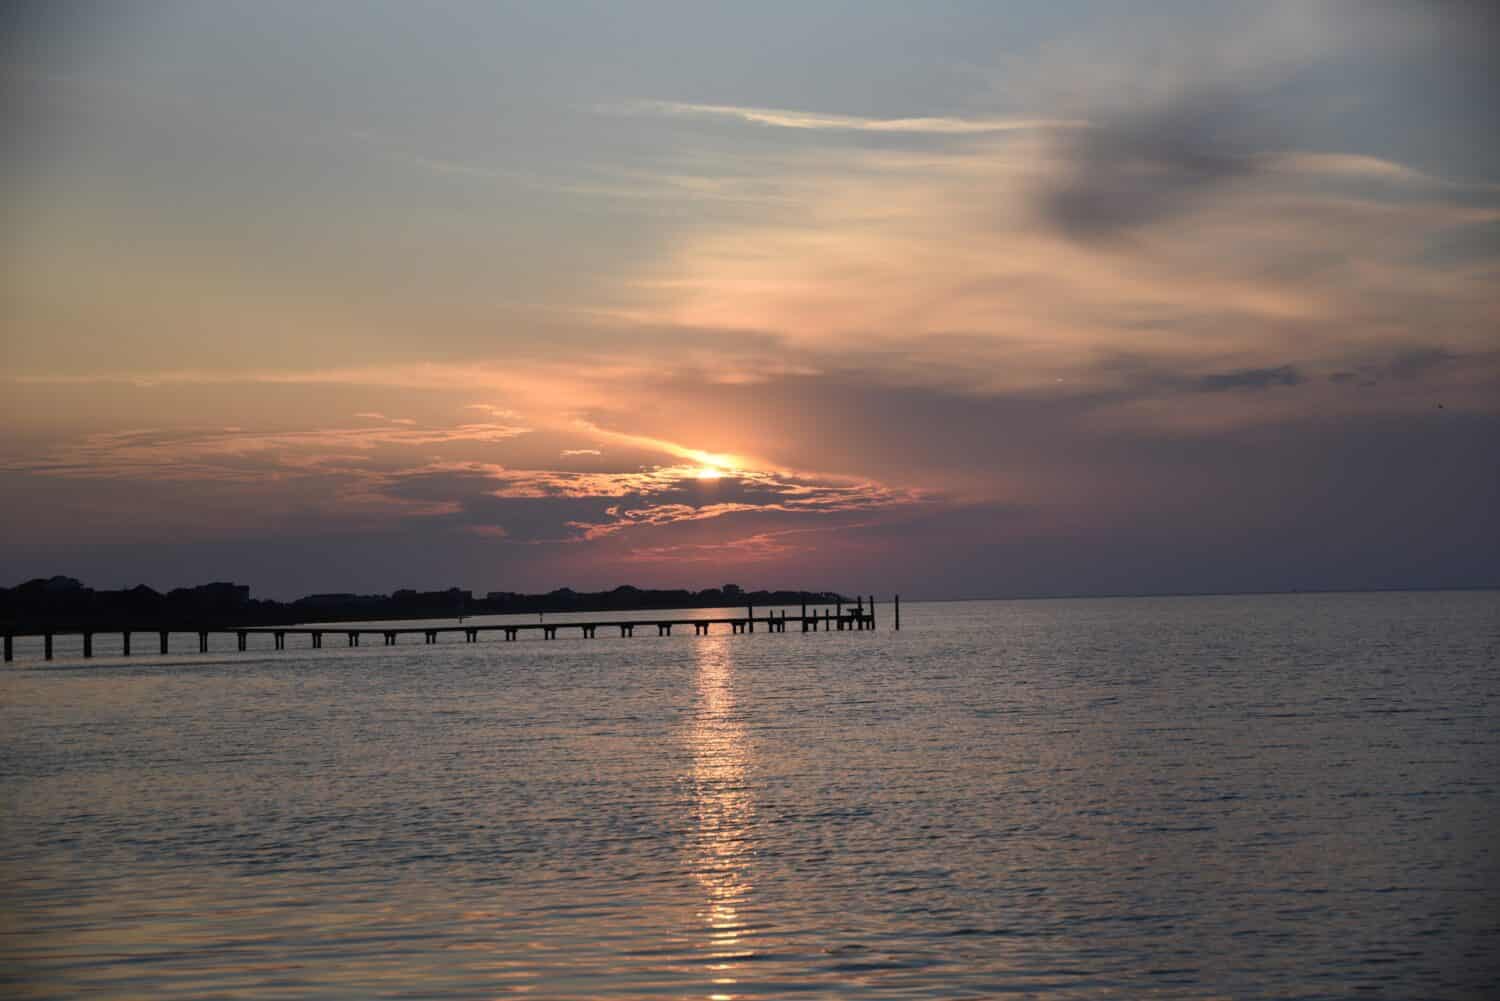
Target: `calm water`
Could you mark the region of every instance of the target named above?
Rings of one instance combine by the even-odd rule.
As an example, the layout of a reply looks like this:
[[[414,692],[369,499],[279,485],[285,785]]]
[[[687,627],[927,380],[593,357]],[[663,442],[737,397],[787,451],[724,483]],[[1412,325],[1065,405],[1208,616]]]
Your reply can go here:
[[[1500,592],[1012,602],[908,605],[901,632],[648,637],[340,649],[19,663],[0,673],[0,994],[17,997],[257,997],[820,998],[1493,996],[1499,974]]]

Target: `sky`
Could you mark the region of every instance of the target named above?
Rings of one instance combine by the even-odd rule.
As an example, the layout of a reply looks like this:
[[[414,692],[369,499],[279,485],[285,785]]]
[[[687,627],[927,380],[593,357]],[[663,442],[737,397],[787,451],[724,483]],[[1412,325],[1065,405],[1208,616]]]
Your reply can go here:
[[[1500,16],[1463,2],[1119,3],[401,3],[13,4],[3,23],[6,154],[0,169],[0,585],[65,573],[100,588],[236,580],[263,596],[415,588],[802,587],[927,598],[1500,584],[1500,67]]]

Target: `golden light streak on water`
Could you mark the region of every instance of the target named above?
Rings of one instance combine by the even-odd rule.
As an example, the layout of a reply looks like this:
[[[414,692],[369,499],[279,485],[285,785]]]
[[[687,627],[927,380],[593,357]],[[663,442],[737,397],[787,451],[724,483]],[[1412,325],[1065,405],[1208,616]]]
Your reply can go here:
[[[693,760],[695,834],[690,844],[692,872],[706,895],[705,907],[698,914],[708,930],[708,947],[716,986],[725,987],[738,983],[733,974],[750,951],[743,909],[752,891],[747,869],[755,851],[751,836],[754,805],[745,780],[751,751],[734,702],[732,646],[727,636],[715,636],[697,643],[697,708],[689,739]],[[721,992],[708,995],[711,1001],[730,1001],[735,995]]]

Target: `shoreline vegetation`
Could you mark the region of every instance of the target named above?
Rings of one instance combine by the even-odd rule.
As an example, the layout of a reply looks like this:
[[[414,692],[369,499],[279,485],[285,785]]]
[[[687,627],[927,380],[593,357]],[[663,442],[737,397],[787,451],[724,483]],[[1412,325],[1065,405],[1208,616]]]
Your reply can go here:
[[[853,600],[837,593],[796,590],[744,590],[733,584],[696,591],[681,589],[644,589],[626,585],[599,592],[578,592],[566,587],[542,594],[493,591],[481,596],[457,587],[431,591],[400,589],[390,594],[316,593],[287,602],[252,598],[248,585],[218,582],[160,592],[144,585],[118,590],[96,590],[69,576],[32,579],[13,588],[0,588],[0,632],[25,629],[91,629],[260,626],[331,622],[450,618],[486,615],[654,610],[659,609],[849,603]]]

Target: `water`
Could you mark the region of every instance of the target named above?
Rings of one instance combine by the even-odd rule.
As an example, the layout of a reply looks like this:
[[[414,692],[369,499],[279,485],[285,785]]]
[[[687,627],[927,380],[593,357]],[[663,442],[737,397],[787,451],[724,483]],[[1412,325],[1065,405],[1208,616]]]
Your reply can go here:
[[[916,998],[1209,996],[1451,998],[1492,996],[1500,971],[1495,824],[1500,803],[1500,592],[909,604],[901,631],[852,632],[461,642],[419,649],[374,647],[19,663],[0,673],[0,992],[12,997],[165,997]]]

